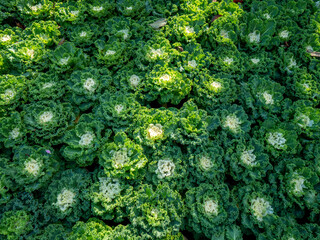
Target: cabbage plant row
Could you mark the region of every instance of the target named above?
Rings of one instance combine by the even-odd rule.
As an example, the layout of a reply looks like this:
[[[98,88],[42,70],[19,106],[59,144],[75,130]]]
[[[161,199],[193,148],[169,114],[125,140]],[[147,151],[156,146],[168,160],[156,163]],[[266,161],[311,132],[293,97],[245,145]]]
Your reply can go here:
[[[252,239],[263,240],[320,240],[320,234],[320,35],[320,1],[305,0],[108,0],[0,0],[0,239],[53,240],[146,240],[150,239],[171,240],[195,239],[228,240]]]

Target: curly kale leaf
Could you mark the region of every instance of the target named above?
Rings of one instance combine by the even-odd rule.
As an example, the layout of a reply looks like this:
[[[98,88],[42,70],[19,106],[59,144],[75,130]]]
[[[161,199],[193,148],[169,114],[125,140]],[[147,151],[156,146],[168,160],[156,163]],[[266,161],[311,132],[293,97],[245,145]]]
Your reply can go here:
[[[37,21],[39,22],[34,22],[28,27],[23,31],[22,37],[25,38],[32,40],[36,40],[46,45],[47,46],[51,46],[54,44],[58,44],[60,40],[60,38],[59,40],[61,34],[59,30],[59,26],[56,22],[52,21]]]
[[[90,218],[87,222],[78,221],[72,228],[71,232],[66,239],[69,240],[101,240],[105,239],[104,237],[110,234],[111,228],[112,227],[106,226],[104,222],[98,219],[94,218]]]
[[[3,214],[0,221],[0,234],[1,234],[6,236],[8,240],[13,240],[18,239],[32,230],[32,217],[27,211],[21,210],[18,210],[14,211],[8,211]]]

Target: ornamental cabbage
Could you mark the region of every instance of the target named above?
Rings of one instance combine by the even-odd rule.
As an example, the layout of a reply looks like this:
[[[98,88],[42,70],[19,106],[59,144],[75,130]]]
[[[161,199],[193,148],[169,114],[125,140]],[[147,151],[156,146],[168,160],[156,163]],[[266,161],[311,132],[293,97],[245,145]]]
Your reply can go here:
[[[179,120],[176,132],[171,135],[173,139],[180,143],[184,145],[200,145],[208,141],[209,134],[208,130],[210,122],[206,112],[198,108],[196,104],[191,101],[187,101],[182,107],[179,112],[178,116]]]
[[[87,5],[87,10],[91,16],[98,18],[102,18],[107,16],[107,15],[111,14],[114,9],[116,5],[114,0],[107,0],[109,1],[101,0],[89,0],[91,1],[86,1],[88,6]]]
[[[289,80],[290,87],[292,87],[295,96],[296,96],[300,99],[309,100],[317,104],[320,102],[320,83],[314,78],[316,77],[309,73],[308,74],[304,68],[303,70],[298,72],[292,76]]]
[[[252,109],[253,113],[253,116],[257,117],[259,116],[265,119],[269,117],[268,114],[280,113],[281,109],[283,97],[284,91],[285,93],[285,88],[278,83],[269,79],[264,79],[253,75],[251,79],[247,82],[242,84],[242,88],[241,90],[242,94],[247,94],[244,98],[244,102],[248,108]]]
[[[7,110],[6,111],[15,109],[16,107],[19,103],[19,101],[23,101],[23,98],[25,98],[26,83],[26,79],[25,78],[21,76],[7,75],[2,75],[0,78],[0,112],[2,115],[3,110]],[[2,109],[4,105],[5,109]]]
[[[201,14],[187,14],[179,16],[179,15],[172,17],[172,18],[167,29],[166,30],[166,34],[170,40],[174,41],[185,42],[190,42],[191,40],[199,38],[203,33],[203,25],[207,25],[204,18]]]
[[[33,102],[29,104],[24,105],[23,112],[24,118],[24,122],[28,131],[31,135],[32,139],[36,142],[40,142],[40,139],[48,139],[61,136],[68,127],[74,123],[71,122],[75,120],[75,114],[71,104],[69,103],[62,103],[51,101],[41,101],[37,102]]]
[[[243,140],[237,141],[233,141],[231,145],[226,154],[227,155],[226,159],[229,161],[230,167],[230,172],[233,177],[233,179],[237,181],[241,180],[248,184],[253,181],[260,180],[266,176],[267,172],[271,170],[272,167],[269,161],[269,156],[265,153],[263,142],[253,138],[248,141]]]
[[[134,18],[138,16],[142,16],[147,15],[149,14],[152,8],[151,6],[151,2],[150,1],[136,0],[117,0],[116,3],[117,4],[116,7],[119,12],[124,16]]]
[[[104,124],[101,122],[96,120],[92,114],[84,114],[80,116],[76,125],[73,129],[68,130],[63,137],[62,141],[66,144],[65,147],[61,148],[62,155],[68,160],[76,161],[79,166],[87,166],[92,164],[97,157],[97,151],[110,135],[111,131],[108,129],[104,131]]]
[[[101,148],[99,155],[99,163],[103,168],[105,173],[108,177],[129,179],[133,179],[142,178],[145,173],[144,167],[148,161],[146,157],[143,152],[143,148],[138,144],[134,143],[131,139],[130,140],[124,132],[118,132],[114,137],[113,142],[107,143]]]
[[[192,84],[191,80],[177,70],[166,65],[156,65],[150,72],[146,77],[145,87],[144,91],[146,92],[144,95],[145,100],[150,101],[158,100],[161,104],[170,103],[177,105],[188,95],[191,90]]]
[[[145,69],[148,67],[156,65],[158,63],[163,64],[172,62],[174,58],[178,56],[178,51],[172,47],[169,40],[162,36],[155,35],[154,37],[142,45],[140,49],[138,50],[137,55],[135,61],[136,61],[136,65],[140,68]]]
[[[188,224],[195,232],[199,233],[203,233],[207,238],[211,238],[217,235],[224,235],[226,228],[232,224],[238,217],[239,213],[239,210],[234,202],[230,201],[231,200],[230,191],[226,185],[216,186],[218,185],[211,185],[206,183],[202,183],[197,187],[191,188],[187,191],[186,196],[186,205],[190,212],[190,217],[188,220]]]
[[[100,105],[94,108],[93,110],[98,118],[105,122],[108,127],[112,127],[116,131],[122,130],[126,131],[132,125],[132,121],[136,113],[140,110],[140,105],[134,97],[134,95],[132,94],[120,91],[105,91],[103,95],[100,96],[99,101]]]
[[[31,192],[39,189],[47,185],[53,176],[60,169],[60,164],[56,155],[52,148],[48,147],[30,146],[24,146],[17,147],[14,152],[13,161],[8,163],[7,169],[6,171],[11,177],[14,181],[14,184],[18,187],[23,189],[28,192]]]
[[[177,126],[177,121],[176,112],[172,110],[166,109],[153,109],[141,108],[141,115],[136,115],[133,121],[136,123],[133,127],[133,136],[137,143],[154,148],[161,145],[161,143],[174,134]]]
[[[195,178],[190,181],[201,182],[205,181],[212,182],[221,181],[225,172],[225,167],[223,162],[224,154],[223,149],[219,145],[219,141],[213,141],[212,143],[206,144],[202,146],[190,146],[188,150],[188,159],[190,167],[188,172]]]
[[[180,64],[180,68],[179,71],[182,72],[186,71],[189,77],[191,78],[195,76],[196,76],[200,69],[202,69],[209,66],[210,62],[211,54],[207,53],[205,53],[200,44],[197,43],[193,41],[184,46],[183,50],[181,53],[180,58],[180,62],[182,63],[178,63],[178,67]]]
[[[272,185],[264,184],[258,181],[242,187],[237,191],[239,194],[237,197],[240,204],[239,206],[242,211],[241,216],[241,221],[244,226],[249,227],[252,231],[257,232],[262,228],[266,228],[273,229],[277,224],[278,215],[277,214],[277,207],[276,203],[277,199],[274,195],[276,191]]]
[[[83,53],[81,49],[76,48],[74,44],[70,42],[67,42],[59,46],[52,52],[51,56],[51,60],[53,64],[55,69],[59,72],[62,72],[69,71],[74,68],[75,69],[76,69],[82,66],[82,64],[86,61],[86,57]]]
[[[70,101],[79,106],[80,110],[86,110],[92,106],[98,99],[102,94],[104,90],[108,88],[112,80],[108,69],[86,68],[82,70],[74,71],[69,78],[67,87],[68,91],[67,94]]]
[[[273,41],[273,35],[275,31],[276,22],[270,18],[265,20],[260,19],[256,18],[254,14],[248,14],[244,17],[247,18],[245,24],[241,24],[240,29],[241,27],[241,36],[242,40],[246,42],[246,44],[250,49],[255,50],[265,47],[270,48],[270,43],[274,42]]]
[[[113,39],[112,41],[107,42],[103,41],[99,38],[95,43],[97,50],[95,53],[95,57],[102,63],[104,63],[106,67],[110,67],[112,66],[116,69],[122,67],[124,63],[126,63],[129,59],[131,52],[128,48],[128,44],[125,43],[121,41]]]
[[[8,148],[25,143],[27,138],[26,135],[26,129],[24,124],[19,113],[20,112],[11,112],[10,115],[11,116],[0,118],[0,142],[3,142],[5,147]]]
[[[301,149],[300,143],[299,143],[297,134],[294,124],[289,124],[285,122],[279,122],[279,120],[273,119],[269,119],[263,122],[259,131],[256,135],[262,136],[265,142],[265,146],[268,152],[269,152],[276,158],[283,154],[293,154],[298,153]]]
[[[117,37],[117,39],[124,41],[129,41],[129,40],[132,36],[134,31],[133,26],[132,26],[134,22],[129,18],[121,17],[114,17],[107,20],[105,26],[106,34],[109,38],[116,37]]]
[[[293,120],[293,121],[302,131],[304,133],[309,137],[313,139],[319,139],[320,137],[319,127],[320,121],[320,110],[316,108],[313,107],[313,103],[309,101],[306,101],[300,100],[293,103],[291,111],[293,115],[294,113]]]
[[[230,107],[226,109],[222,109],[220,112],[221,120],[221,126],[224,131],[236,138],[237,138],[246,134],[250,129],[251,122],[250,121],[246,113],[241,106],[235,104],[230,106]]]
[[[128,217],[127,203],[130,202],[133,194],[133,187],[124,180],[120,179],[116,177],[109,177],[104,173],[102,171],[98,171],[94,176],[94,180],[91,189],[90,198],[92,202],[92,213],[95,215],[100,217],[105,220],[113,220],[116,222],[122,222],[124,218]]]
[[[149,185],[145,184],[139,187],[135,192],[135,195],[132,202],[129,206],[129,218],[134,226],[139,229],[141,233],[146,234],[146,239],[161,239],[167,236],[174,236],[178,235],[179,229],[183,227],[183,219],[185,215],[185,207],[182,201],[180,194],[176,191],[172,189],[166,184],[158,185],[156,189]]]
[[[92,25],[86,24],[78,26],[75,26],[77,27],[71,26],[68,30],[70,31],[66,31],[72,41],[73,42],[79,46],[86,46],[91,45],[93,40],[95,40],[95,31],[97,31],[97,25],[91,24]]]
[[[0,30],[0,44],[1,48],[5,47],[14,43],[20,39],[21,29],[19,28],[12,28],[14,29],[6,28],[8,29]]]
[[[152,159],[148,165],[148,173],[146,179],[151,182],[156,186],[160,184],[165,182],[172,188],[180,188],[184,186],[184,181],[187,174],[185,168],[185,158],[182,153],[181,149],[178,147],[171,147],[167,145],[158,148],[152,155]]]
[[[82,1],[78,2],[73,2],[67,1],[69,2],[57,2],[55,5],[56,11],[53,12],[54,17],[57,22],[58,23],[62,25],[67,25],[69,22],[73,23],[77,23],[84,20],[85,16],[86,7],[83,3]]]
[[[311,164],[306,163],[303,159],[293,158],[295,159],[284,159],[277,165],[275,169],[278,174],[277,178],[281,181],[280,188],[281,193],[280,196],[283,200],[283,204],[290,206],[295,203],[299,205],[302,209],[307,208],[313,211],[317,211],[319,204],[317,197],[318,193],[315,191],[316,185],[319,181],[317,174],[309,169],[316,168]]]
[[[50,72],[47,73],[40,73],[32,77],[30,81],[29,87],[28,98],[34,100],[58,99],[60,98],[65,94],[66,90],[65,88],[66,84],[64,81],[61,81],[61,76],[55,73]]]
[[[113,78],[114,83],[119,91],[120,90],[121,90],[125,92],[140,92],[144,85],[145,79],[145,72],[141,71],[132,64],[129,63],[124,67],[119,70]]]
[[[46,201],[44,206],[49,212],[52,218],[57,220],[60,219],[65,219],[70,222],[77,222],[81,218],[88,218],[90,215],[90,211],[87,211],[90,209],[89,188],[92,182],[89,174],[86,170],[78,168],[70,169],[60,172],[51,183],[48,187],[45,193],[45,199]]]
[[[42,19],[46,18],[50,16],[50,10],[53,6],[53,2],[49,0],[43,0],[37,1],[31,0],[23,0],[21,1],[17,1],[17,9],[18,9],[20,13],[22,18],[29,21],[31,20],[38,19]]]
[[[34,39],[30,40],[26,39],[26,40],[16,42],[9,46],[8,50],[9,52],[9,60],[25,64],[29,66],[35,67],[32,65],[37,63],[42,64],[45,62],[48,50],[47,50],[42,42],[42,41]]]
[[[226,74],[214,74],[208,71],[204,71],[199,73],[198,83],[194,85],[194,94],[195,92],[194,98],[197,104],[203,108],[208,110],[211,109],[218,109],[221,105],[233,103],[236,99],[239,91],[234,78],[230,75]]]
[[[241,74],[243,71],[243,63],[244,63],[242,55],[239,51],[234,45],[229,45],[231,46],[222,47],[222,46],[215,48],[214,52],[212,54],[213,56],[211,61],[212,65],[209,69],[214,71],[225,72],[233,74]]]

